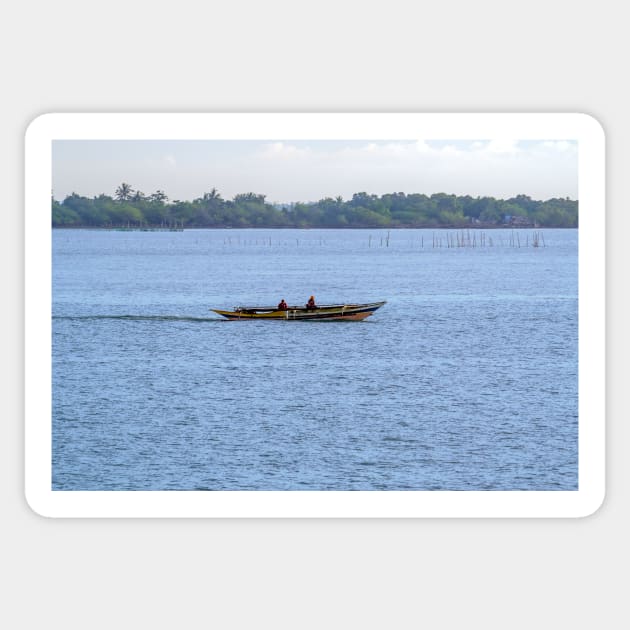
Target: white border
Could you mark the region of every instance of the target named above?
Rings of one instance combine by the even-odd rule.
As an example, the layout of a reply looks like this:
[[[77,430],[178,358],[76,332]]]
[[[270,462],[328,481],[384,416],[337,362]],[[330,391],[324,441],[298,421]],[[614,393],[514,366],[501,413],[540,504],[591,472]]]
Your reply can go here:
[[[600,507],[605,497],[605,141],[602,126],[586,114],[349,114],[224,114],[45,114],[32,121],[26,132],[25,305],[25,491],[28,504],[37,514],[53,517],[577,517],[590,515]],[[51,233],[49,209],[52,184],[52,140],[59,139],[417,139],[574,139],[578,141],[580,221],[579,256],[579,489],[575,491],[453,491],[317,492],[309,491],[203,492],[197,491],[165,492],[123,491],[67,492],[51,490]]]

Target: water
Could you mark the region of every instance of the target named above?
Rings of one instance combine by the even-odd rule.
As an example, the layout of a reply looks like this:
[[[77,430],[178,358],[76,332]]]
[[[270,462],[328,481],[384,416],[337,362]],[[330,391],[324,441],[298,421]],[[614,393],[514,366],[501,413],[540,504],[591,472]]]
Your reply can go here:
[[[53,237],[53,490],[574,490],[578,488],[577,409],[577,230],[546,230],[542,247],[531,247],[533,231],[518,231],[520,246],[512,246],[511,230],[486,231],[486,247],[461,247],[447,247],[446,231],[403,230],[387,233],[374,230],[189,230],[182,232],[135,232],[56,230]],[[208,310],[244,304],[304,303],[311,293],[322,303],[389,301],[365,322],[231,321],[220,319]],[[433,247],[434,238],[442,237],[442,247]]]

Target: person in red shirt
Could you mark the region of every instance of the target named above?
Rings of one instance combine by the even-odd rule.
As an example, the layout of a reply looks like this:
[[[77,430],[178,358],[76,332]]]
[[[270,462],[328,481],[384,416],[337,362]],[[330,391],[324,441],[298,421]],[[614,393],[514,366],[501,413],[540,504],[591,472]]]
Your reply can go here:
[[[313,295],[311,295],[306,305],[307,310],[308,309],[312,309],[316,308],[316,305],[315,300]]]
[[[284,299],[282,299],[277,308],[279,310],[288,310],[288,306]]]

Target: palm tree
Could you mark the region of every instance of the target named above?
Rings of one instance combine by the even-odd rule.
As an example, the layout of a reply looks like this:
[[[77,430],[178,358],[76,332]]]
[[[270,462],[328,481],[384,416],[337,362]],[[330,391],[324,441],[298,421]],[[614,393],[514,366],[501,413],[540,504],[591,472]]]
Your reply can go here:
[[[133,191],[130,185],[124,182],[115,190],[115,196],[118,201],[128,201],[132,196]]]
[[[204,193],[203,198],[206,201],[211,201],[217,199],[221,199],[221,195],[215,187],[213,187],[209,193]]]

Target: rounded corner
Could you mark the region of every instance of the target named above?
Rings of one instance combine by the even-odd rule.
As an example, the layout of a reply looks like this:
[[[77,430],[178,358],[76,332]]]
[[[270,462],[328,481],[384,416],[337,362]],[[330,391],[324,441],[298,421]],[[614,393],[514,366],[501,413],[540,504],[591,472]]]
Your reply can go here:
[[[577,518],[584,519],[591,518],[598,514],[604,506],[606,502],[607,494],[605,488],[604,488],[585,501],[583,508],[576,516]]]
[[[576,114],[579,118],[580,122],[584,127],[588,131],[595,134],[599,135],[604,142],[606,138],[606,131],[604,126],[602,122],[595,115],[585,112],[580,112]]]
[[[46,512],[38,502],[37,498],[33,497],[31,493],[25,488],[24,498],[26,505],[34,515],[38,517],[47,519],[52,517],[52,515]]]
[[[57,116],[57,114],[52,112],[46,112],[37,115],[27,123],[24,134],[25,140],[37,134],[48,127],[51,120]]]

